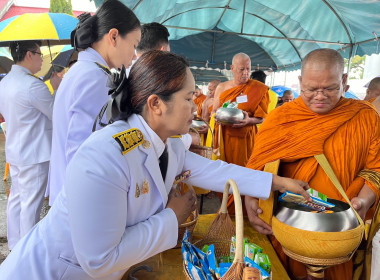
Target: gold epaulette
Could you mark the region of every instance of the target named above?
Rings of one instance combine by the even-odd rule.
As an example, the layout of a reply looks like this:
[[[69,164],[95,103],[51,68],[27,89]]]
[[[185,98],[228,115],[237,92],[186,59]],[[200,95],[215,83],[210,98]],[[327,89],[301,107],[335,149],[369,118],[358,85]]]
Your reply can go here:
[[[124,155],[135,148],[142,144],[144,141],[144,136],[142,132],[138,129],[134,128],[112,135],[115,140],[120,146],[122,150],[122,154]]]

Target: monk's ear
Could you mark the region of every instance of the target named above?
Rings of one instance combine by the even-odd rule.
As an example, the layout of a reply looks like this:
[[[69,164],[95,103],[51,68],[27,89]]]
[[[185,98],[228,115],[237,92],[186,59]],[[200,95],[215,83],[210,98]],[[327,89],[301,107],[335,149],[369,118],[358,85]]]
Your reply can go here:
[[[346,73],[344,74],[343,74],[342,78],[342,82],[343,88],[345,88],[347,84],[347,80],[348,74]]]
[[[302,80],[302,76],[300,76],[302,75],[298,76],[299,83],[301,84]]]

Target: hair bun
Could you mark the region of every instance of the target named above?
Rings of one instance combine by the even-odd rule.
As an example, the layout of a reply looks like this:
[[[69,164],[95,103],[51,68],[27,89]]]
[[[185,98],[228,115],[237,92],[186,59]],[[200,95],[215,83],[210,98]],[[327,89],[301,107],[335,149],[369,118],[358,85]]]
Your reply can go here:
[[[91,14],[89,13],[83,13],[79,15],[77,16],[79,17],[77,17],[79,21],[79,22],[83,23],[84,22],[89,18],[91,17]]]
[[[97,32],[97,15],[93,15],[92,17],[90,13],[85,13],[78,16],[79,22],[76,27],[71,33],[71,44],[76,50],[81,49],[85,49],[89,47],[98,39]]]

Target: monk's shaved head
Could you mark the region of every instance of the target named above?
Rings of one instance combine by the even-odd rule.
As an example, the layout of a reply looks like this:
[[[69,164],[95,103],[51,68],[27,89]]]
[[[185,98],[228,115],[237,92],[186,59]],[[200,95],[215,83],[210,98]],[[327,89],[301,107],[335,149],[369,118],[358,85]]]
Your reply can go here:
[[[377,78],[372,79],[369,84],[368,89],[371,90],[376,90],[379,86],[380,88],[380,77],[375,77]]]
[[[250,60],[250,58],[247,54],[243,53],[237,53],[239,54],[235,54],[232,60],[232,65],[234,65],[238,62],[236,61],[243,60]]]
[[[341,74],[343,75],[344,69],[344,60],[340,53],[338,51],[331,49],[323,48],[325,49],[317,49],[313,51],[306,55],[306,56],[302,62],[301,75],[303,74],[305,68],[306,68],[311,65],[315,65],[317,64],[321,67],[329,68],[336,67]]]

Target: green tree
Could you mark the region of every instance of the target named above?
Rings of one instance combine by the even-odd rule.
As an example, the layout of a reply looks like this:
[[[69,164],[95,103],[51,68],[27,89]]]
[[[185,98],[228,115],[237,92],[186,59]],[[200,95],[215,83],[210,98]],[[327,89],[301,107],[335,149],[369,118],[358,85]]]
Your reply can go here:
[[[65,13],[71,15],[73,15],[71,0],[50,0],[50,7],[49,12],[52,13]]]
[[[350,79],[355,79],[357,78],[362,79],[363,77],[365,62],[366,55],[365,57],[365,55],[361,57],[357,55],[351,58],[350,73],[352,73],[355,75],[350,75]],[[347,67],[348,63],[348,59],[345,59],[345,67]]]

